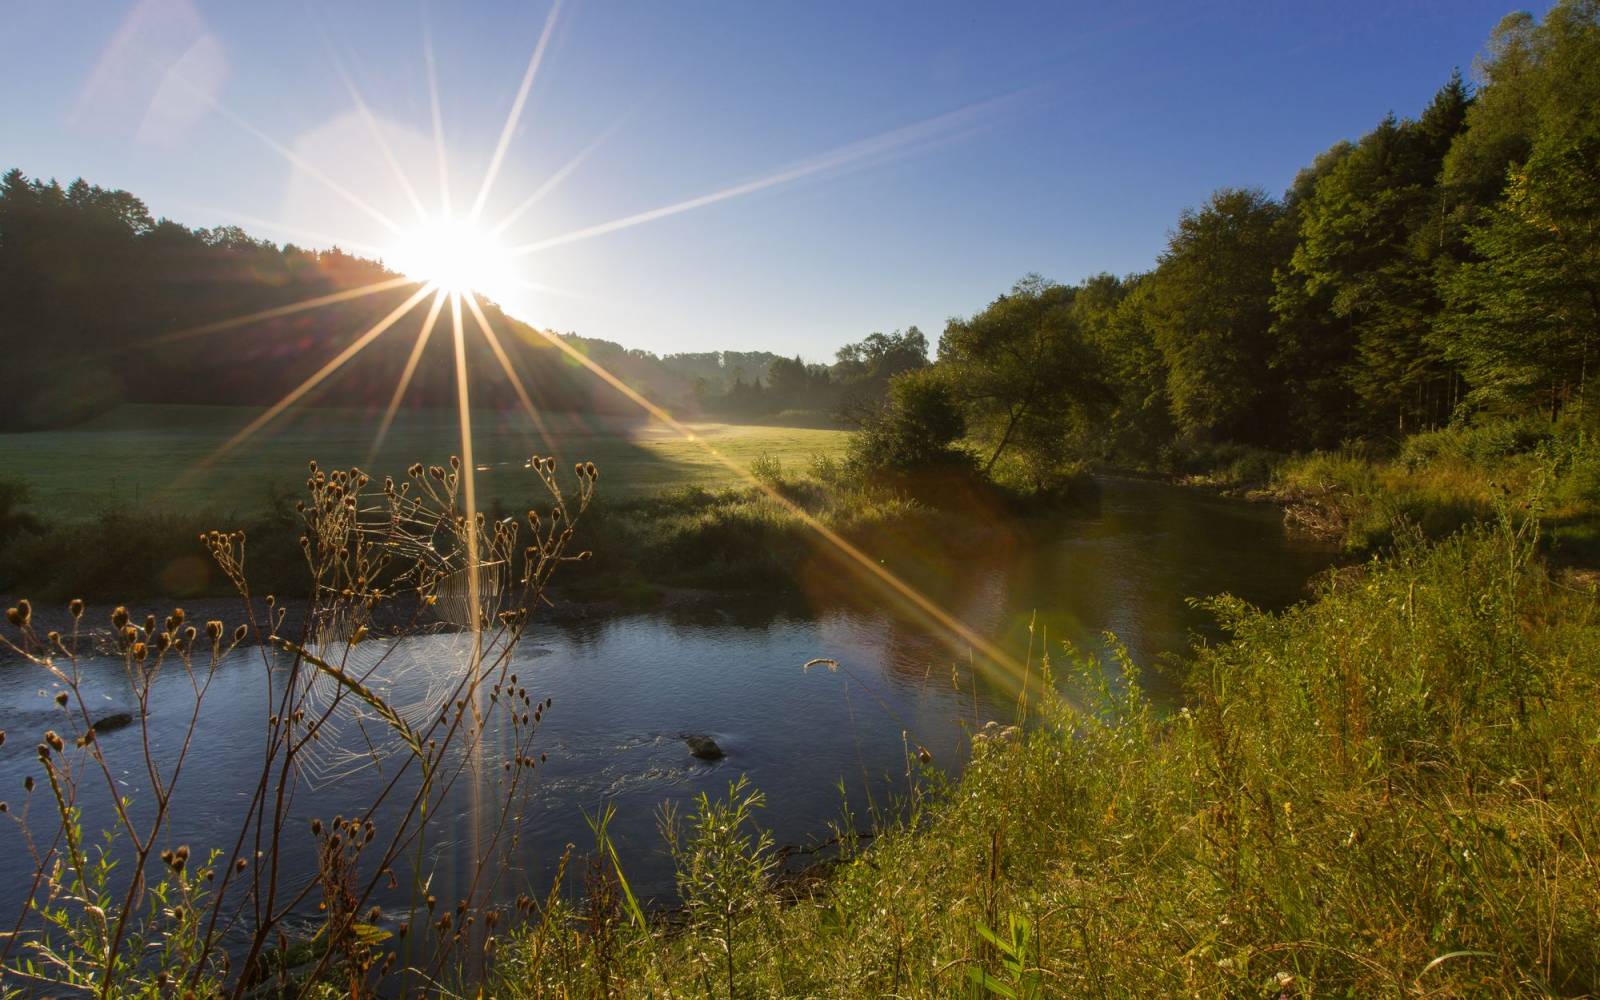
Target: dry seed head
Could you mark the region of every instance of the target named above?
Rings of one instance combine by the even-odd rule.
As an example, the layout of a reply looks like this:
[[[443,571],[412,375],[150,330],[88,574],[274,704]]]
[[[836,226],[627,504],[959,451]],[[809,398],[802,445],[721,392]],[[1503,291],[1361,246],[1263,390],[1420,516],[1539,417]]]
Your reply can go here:
[[[56,695],[55,700],[58,705],[64,707],[67,705],[69,699],[67,694],[64,690]]]
[[[112,622],[115,627],[120,630],[124,628],[127,624],[129,619],[129,614],[125,606],[118,606],[113,611],[111,617]]]
[[[206,623],[206,633],[209,638],[214,641],[220,638],[223,628],[223,623],[219,620],[211,620]]]
[[[25,791],[31,793],[35,787],[35,780],[31,775],[25,776],[24,785]]]
[[[84,601],[80,598],[75,598],[70,601],[68,606],[69,612],[74,619],[80,619],[84,611]]]
[[[51,729],[45,733],[45,740],[51,748],[58,752],[64,750],[64,742],[62,738]]]
[[[12,625],[20,627],[23,624],[20,609],[14,606],[7,609],[6,615],[7,619]]]

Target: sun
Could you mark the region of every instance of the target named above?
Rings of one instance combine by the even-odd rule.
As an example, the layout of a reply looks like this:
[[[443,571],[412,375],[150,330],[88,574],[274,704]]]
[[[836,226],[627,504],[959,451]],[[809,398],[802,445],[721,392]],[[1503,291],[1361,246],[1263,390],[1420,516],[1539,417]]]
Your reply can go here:
[[[386,255],[387,263],[402,274],[415,280],[430,283],[449,293],[478,292],[503,301],[506,289],[516,283],[512,272],[512,254],[500,244],[491,232],[465,219],[448,215],[441,215],[426,220],[397,239]]]

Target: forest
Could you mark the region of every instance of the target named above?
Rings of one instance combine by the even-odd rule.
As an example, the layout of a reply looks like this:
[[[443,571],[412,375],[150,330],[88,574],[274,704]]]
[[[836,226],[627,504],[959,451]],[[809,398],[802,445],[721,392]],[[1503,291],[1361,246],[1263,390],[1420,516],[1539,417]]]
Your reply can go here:
[[[888,460],[910,465],[947,459],[937,447],[974,439],[984,469],[1008,459],[1035,476],[1070,459],[1173,471],[1203,468],[1229,445],[1293,453],[1367,440],[1392,452],[1409,435],[1475,419],[1528,415],[1586,421],[1586,386],[1600,334],[1600,37],[1593,3],[1562,3],[1541,20],[1520,12],[1499,23],[1474,69],[1476,86],[1455,74],[1414,117],[1387,116],[1359,140],[1337,142],[1304,168],[1281,197],[1251,188],[1224,188],[1177,219],[1155,269],[1139,275],[1097,275],[1070,286],[1030,276],[970,318],[952,320],[938,344],[936,364],[901,385],[876,422]]]

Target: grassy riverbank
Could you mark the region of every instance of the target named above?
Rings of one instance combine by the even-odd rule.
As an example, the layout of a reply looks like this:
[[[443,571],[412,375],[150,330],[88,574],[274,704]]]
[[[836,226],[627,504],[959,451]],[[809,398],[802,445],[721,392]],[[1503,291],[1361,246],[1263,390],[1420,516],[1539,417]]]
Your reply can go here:
[[[1600,561],[1600,443],[1592,431],[1574,423],[1556,424],[1534,418],[1447,429],[1410,436],[1395,454],[1383,457],[1359,448],[1291,458],[1277,467],[1268,494],[1288,504],[1289,524],[1341,538],[1352,551],[1371,552],[1393,543],[1398,527],[1409,525],[1434,538],[1490,518],[1504,497],[1535,497],[1545,520],[1547,550],[1555,561],[1593,566]]]
[[[952,788],[928,771],[903,820],[857,855],[845,824],[846,859],[826,877],[793,893],[770,892],[770,850],[758,836],[759,812],[745,788],[689,817],[675,845],[687,906],[674,924],[639,926],[611,855],[590,871],[590,902],[578,910],[560,903],[501,943],[490,991],[494,996],[1186,996],[1575,995],[1600,991],[1600,900],[1593,891],[1600,867],[1600,639],[1595,593],[1554,584],[1537,560],[1533,525],[1506,512],[1500,522],[1427,548],[1419,544],[1329,581],[1317,601],[1277,617],[1218,600],[1235,639],[1197,652],[1187,666],[1188,708],[1160,719],[1134,688],[1103,683],[1098,669],[1057,651],[1033,668],[1069,672],[1079,707],[1052,698],[1035,707],[1026,739],[980,745],[967,775]]]

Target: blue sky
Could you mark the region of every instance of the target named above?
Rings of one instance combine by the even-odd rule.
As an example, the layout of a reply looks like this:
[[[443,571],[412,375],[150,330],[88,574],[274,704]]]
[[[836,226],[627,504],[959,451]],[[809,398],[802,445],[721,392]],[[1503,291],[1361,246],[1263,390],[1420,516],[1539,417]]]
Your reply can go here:
[[[1456,66],[1466,72],[1508,0],[1428,0],[1364,3],[792,3],[566,0],[552,23],[548,3],[235,4],[185,0],[22,0],[9,6],[0,55],[0,166],[133,190],[157,213],[195,226],[232,222],[275,240],[389,249],[398,238],[354,200],[408,230],[417,217],[342,77],[349,78],[416,193],[432,212],[441,199],[423,38],[432,37],[452,206],[461,213],[472,205],[541,32],[554,27],[481,218],[494,224],[589,146],[583,161],[499,237],[504,246],[529,246],[742,185],[750,192],[517,256],[512,269],[521,283],[496,289],[510,312],[533,323],[653,350],[768,349],[820,361],[863,334],[917,324],[934,339],[950,315],[969,315],[1030,270],[1064,281],[1150,268],[1179,212],[1225,184],[1281,190],[1320,149],[1370,129],[1385,113],[1416,114]]]

